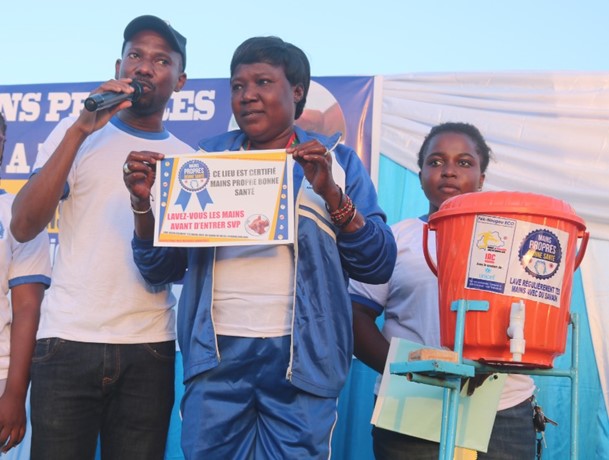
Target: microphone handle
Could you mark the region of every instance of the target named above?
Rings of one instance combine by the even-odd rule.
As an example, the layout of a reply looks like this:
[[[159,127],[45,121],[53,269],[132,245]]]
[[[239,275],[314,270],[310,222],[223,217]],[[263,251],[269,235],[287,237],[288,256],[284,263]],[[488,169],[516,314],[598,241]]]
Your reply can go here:
[[[133,102],[137,101],[141,95],[143,89],[140,83],[134,80],[129,84],[136,90],[132,93],[103,92],[91,95],[84,101],[84,105],[87,110],[92,112],[102,110],[120,103],[126,100],[130,100]]]

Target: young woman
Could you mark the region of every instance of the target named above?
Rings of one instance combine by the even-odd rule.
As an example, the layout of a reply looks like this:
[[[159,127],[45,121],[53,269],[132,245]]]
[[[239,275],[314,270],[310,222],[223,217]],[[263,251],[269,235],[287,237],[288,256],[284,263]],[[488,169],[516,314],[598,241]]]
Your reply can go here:
[[[355,152],[332,138],[299,129],[293,124],[303,111],[310,83],[310,64],[301,49],[276,37],[254,37],[243,42],[234,53],[231,64],[231,108],[240,129],[200,142],[204,151],[284,149],[296,160],[293,173],[296,238],[295,244],[184,249],[152,247],[153,214],[135,214],[134,258],[144,278],[154,285],[184,279],[178,314],[178,337],[184,360],[185,393],[182,403],[182,447],[187,459],[301,458],[312,459],[329,458],[332,429],[336,421],[336,399],[346,379],[352,358],[351,306],[347,290],[347,277],[371,283],[386,283],[393,269],[396,253],[395,241],[378,204],[373,184]],[[142,211],[150,207],[150,187],[154,179],[153,164],[163,156],[149,153],[131,153],[126,161],[131,172],[124,177],[134,206]]]
[[[398,248],[398,255],[394,272],[389,283],[373,286],[352,280],[350,289],[353,305],[355,345],[355,354],[361,361],[382,374],[385,364],[391,337],[399,337],[430,346],[440,347],[437,279],[429,269],[425,261],[422,249],[423,226],[429,216],[438,210],[442,203],[450,197],[465,193],[476,192],[482,188],[491,152],[483,137],[475,126],[464,123],[444,123],[433,128],[424,140],[418,155],[419,175],[422,188],[429,201],[429,214],[415,219],[407,219],[392,226]],[[524,375],[508,375],[501,398],[487,454],[479,453],[479,459],[518,459],[533,458],[535,446],[535,431],[533,427],[531,397],[534,391],[533,379]],[[377,459],[437,459],[439,447],[436,443],[373,427],[373,447]],[[384,313],[384,323],[382,332],[376,327],[375,318]],[[435,254],[435,241],[429,241],[430,252]]]

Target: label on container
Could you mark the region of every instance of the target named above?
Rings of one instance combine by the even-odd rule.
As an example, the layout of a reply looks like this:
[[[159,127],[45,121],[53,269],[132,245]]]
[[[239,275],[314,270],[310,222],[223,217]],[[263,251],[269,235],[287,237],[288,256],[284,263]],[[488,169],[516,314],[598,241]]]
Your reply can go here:
[[[465,286],[468,289],[480,290],[544,303],[560,308],[562,283],[565,269],[563,261],[568,242],[568,233],[562,230],[525,221],[490,215],[477,215],[474,223]]]

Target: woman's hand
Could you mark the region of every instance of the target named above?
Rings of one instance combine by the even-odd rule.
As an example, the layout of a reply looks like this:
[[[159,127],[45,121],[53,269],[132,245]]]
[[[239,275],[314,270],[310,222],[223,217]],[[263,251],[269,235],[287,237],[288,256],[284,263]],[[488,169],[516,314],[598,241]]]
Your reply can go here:
[[[292,154],[295,161],[303,168],[306,179],[311,183],[313,190],[325,200],[330,210],[334,210],[340,206],[340,190],[334,180],[332,174],[332,156],[326,148],[317,140],[311,140],[286,149],[287,154]]]
[[[345,197],[345,192],[335,183],[332,173],[332,156],[328,150],[317,140],[312,140],[301,144],[287,148],[286,152],[293,155],[294,160],[302,166],[306,178],[311,184],[314,191],[324,199],[331,217],[335,211],[341,213],[345,206],[351,201]],[[354,213],[345,215],[344,219],[339,222],[333,222],[339,227],[341,232],[348,233],[354,232],[365,225],[365,218],[353,208]]]

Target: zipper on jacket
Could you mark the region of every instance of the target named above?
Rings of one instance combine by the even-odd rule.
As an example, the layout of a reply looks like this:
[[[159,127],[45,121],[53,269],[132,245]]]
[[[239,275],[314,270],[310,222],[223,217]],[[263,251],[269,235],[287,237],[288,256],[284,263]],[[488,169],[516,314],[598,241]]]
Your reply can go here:
[[[210,312],[210,316],[211,318],[214,337],[216,352],[217,359],[219,363],[221,360],[218,343],[214,320],[214,312],[213,306],[214,290],[215,276],[214,278],[215,271],[216,253],[217,249],[215,246],[213,249],[213,254],[211,276],[211,289]]]
[[[290,357],[288,367],[286,371],[286,379],[291,382],[292,378],[293,355],[294,345],[294,326],[296,314],[296,301],[295,303],[298,271],[298,252],[299,248],[297,231],[299,218],[299,204],[306,179],[303,175],[303,179],[297,195],[294,207],[295,214],[294,219],[294,227],[295,231],[294,244],[294,263],[293,298],[292,321],[290,336]],[[332,154],[337,146],[340,142],[340,136],[333,146],[329,150]],[[346,183],[346,177],[345,179],[345,185]]]
[[[292,373],[294,342],[294,328],[296,313],[296,303],[295,301],[296,297],[298,265],[298,242],[297,233],[299,217],[298,206],[304,185],[305,178],[303,176],[303,180],[299,189],[294,206],[294,213],[295,211],[294,222],[295,236],[293,246],[294,244],[294,268],[293,293],[292,322],[290,332],[290,357],[288,367],[286,371],[286,379],[291,382],[292,378]]]

